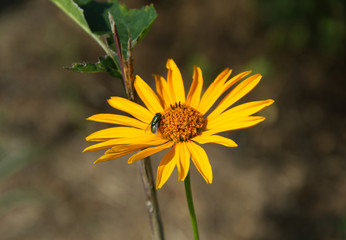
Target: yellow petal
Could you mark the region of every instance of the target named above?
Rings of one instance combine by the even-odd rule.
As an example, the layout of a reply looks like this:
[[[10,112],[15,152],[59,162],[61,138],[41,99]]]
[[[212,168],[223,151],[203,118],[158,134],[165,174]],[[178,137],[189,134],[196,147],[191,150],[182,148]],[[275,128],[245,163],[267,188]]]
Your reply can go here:
[[[130,152],[136,151],[140,149],[144,149],[144,148],[148,147],[148,144],[132,144],[130,145],[118,145],[113,147],[105,152],[105,154],[113,154],[126,151],[132,151]]]
[[[158,97],[157,96],[147,83],[142,80],[139,76],[136,76],[136,78],[134,84],[136,90],[139,96],[143,102],[147,107],[149,111],[150,111],[154,114],[162,112],[163,110],[162,106]]]
[[[199,105],[197,109],[203,116],[210,108],[221,95],[222,94],[224,89],[223,87],[227,79],[230,75],[232,71],[233,70],[231,70],[227,68],[217,76],[217,78],[210,85],[206,91],[203,95]]]
[[[255,75],[248,78],[242,82],[231,91],[220,103],[215,109],[208,117],[209,120],[211,120],[219,115],[237,101],[244,96],[249,92],[258,84],[262,77],[259,73]]]
[[[148,124],[140,121],[134,118],[121,115],[113,114],[96,114],[86,119],[89,120],[98,122],[109,123],[114,124],[123,125],[144,129],[146,128]]]
[[[226,124],[234,120],[254,114],[266,107],[267,107],[274,103],[274,100],[270,99],[262,101],[255,101],[242,104],[232,108],[217,116],[216,118],[208,119],[207,129],[212,129]]]
[[[111,160],[127,155],[131,153],[139,150],[144,148],[148,146],[149,145],[121,145],[114,147],[112,149],[105,151],[107,152],[93,163],[96,164],[98,164],[97,163]]]
[[[253,71],[247,71],[243,72],[239,74],[238,74],[230,79],[224,84],[224,88],[223,92],[227,91],[227,90],[241,79],[246,76],[250,74]]]
[[[177,161],[178,179],[180,181],[184,181],[189,171],[190,163],[190,153],[186,146],[185,142],[180,142],[182,143],[176,143],[176,149],[177,155],[179,152],[179,160]]]
[[[138,104],[131,101],[127,99],[119,97],[111,97],[108,101],[109,104],[114,108],[128,113],[141,121],[142,121],[148,124],[153,120],[154,114],[152,113],[147,109]]]
[[[163,82],[165,82],[165,81],[162,76],[157,75],[153,75],[155,79],[156,87],[156,89],[157,95],[160,101],[161,105],[165,108],[163,95]]]
[[[185,91],[183,82],[181,74],[179,69],[175,63],[172,59],[168,59],[166,66],[168,70],[167,79],[168,85],[171,91],[171,94],[173,98],[174,102],[178,102],[185,103]]]
[[[201,93],[203,85],[203,78],[201,69],[198,67],[194,66],[193,78],[193,82],[192,83],[187,97],[186,104],[196,109],[198,108],[200,101]]]
[[[186,145],[191,155],[192,160],[194,163],[197,169],[203,177],[208,184],[212,183],[213,176],[212,171],[212,169],[206,153],[203,148],[196,144],[190,141],[191,142],[186,142]]]
[[[148,134],[144,135],[139,135],[135,137],[125,138],[119,138],[110,140],[92,145],[86,148],[85,148],[83,152],[87,152],[96,151],[116,146],[116,145],[127,144],[146,144],[152,146],[162,144],[166,142],[167,140],[160,138],[162,137],[157,136],[154,134]]]
[[[233,120],[228,122],[224,124],[222,124],[217,127],[211,129],[204,132],[204,134],[211,135],[217,133],[234,130],[242,129],[246,128],[251,127],[265,120],[265,117],[257,116],[248,116],[246,117],[245,117]]]
[[[166,108],[175,103],[172,98],[171,93],[169,89],[167,81],[161,76],[157,75],[154,75],[154,76],[156,83],[156,89],[160,98],[161,103],[164,108]]]
[[[112,154],[106,154],[102,156],[93,163],[96,164],[102,162],[111,160],[124,156],[133,152],[134,151],[122,151],[124,152],[120,152]]]
[[[156,188],[159,189],[164,185],[172,173],[176,165],[179,156],[178,152],[177,154],[174,146],[164,157],[161,161],[159,167],[158,165],[157,173],[157,177]]]
[[[109,128],[97,131],[91,134],[87,137],[86,138],[87,141],[104,141],[117,138],[130,137],[136,137],[139,135],[143,135],[144,131],[143,129],[140,129],[128,127],[112,127],[114,128]]]
[[[173,145],[173,142],[170,141],[162,145],[145,149],[135,154],[128,159],[128,163],[131,164],[136,161],[143,159],[149,156],[161,151],[170,147]]]
[[[222,145],[228,147],[237,147],[238,145],[232,140],[228,138],[223,137],[218,135],[209,135],[203,134],[198,136],[194,138],[193,137],[193,141],[195,141],[199,143],[199,144],[214,143]]]

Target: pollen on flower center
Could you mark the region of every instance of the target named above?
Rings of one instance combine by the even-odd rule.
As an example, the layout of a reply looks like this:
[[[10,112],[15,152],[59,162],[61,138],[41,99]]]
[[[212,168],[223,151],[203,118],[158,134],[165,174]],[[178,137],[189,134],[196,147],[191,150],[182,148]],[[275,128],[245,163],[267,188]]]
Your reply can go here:
[[[205,121],[202,116],[203,115],[193,108],[179,102],[164,111],[161,115],[161,119],[159,129],[161,136],[166,139],[169,139],[175,142],[186,141],[200,134],[204,126]]]

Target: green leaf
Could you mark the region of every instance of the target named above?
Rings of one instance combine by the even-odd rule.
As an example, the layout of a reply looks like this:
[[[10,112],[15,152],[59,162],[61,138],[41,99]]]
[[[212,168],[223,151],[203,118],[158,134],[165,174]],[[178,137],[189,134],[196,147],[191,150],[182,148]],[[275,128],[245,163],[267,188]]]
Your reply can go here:
[[[108,10],[112,5],[111,3],[103,2],[87,1],[83,2],[79,2],[78,4],[81,9],[83,9],[85,18],[91,31],[95,34],[100,35],[106,34],[110,34],[110,32],[108,26],[107,19],[104,18],[104,14],[105,16],[109,10]]]
[[[70,17],[81,27],[87,32],[90,34],[91,34],[91,32],[87,23],[84,17],[83,10],[79,8],[77,4],[71,0],[50,0],[54,3]]]
[[[131,40],[131,48],[137,45],[140,40],[146,35],[157,16],[156,12],[153,6],[154,5],[146,6],[140,9],[133,9],[129,10],[125,5],[121,4],[116,0],[111,0],[107,2],[98,2],[90,0],[50,0],[69,16],[94,39],[95,39],[108,55],[108,57],[100,58],[100,61],[96,63],[77,63],[68,69],[75,71],[89,73],[106,72],[115,77],[121,77],[121,72],[119,69],[119,63],[112,52],[116,52],[116,49],[113,37],[112,29],[109,22],[108,13],[110,13],[114,18],[122,48],[123,56],[127,59],[129,36]],[[101,35],[108,35],[107,41],[108,46],[100,38]]]
[[[123,51],[126,57],[129,35],[131,39],[131,47],[136,46],[140,40],[144,37],[149,30],[157,16],[156,12],[153,5],[146,6],[140,9],[128,9],[125,5],[120,3],[116,0],[111,1],[111,3],[90,1],[86,0],[82,1],[78,0],[79,8],[83,9],[85,18],[91,30],[94,34],[101,35],[106,34],[110,37],[107,40],[108,45],[112,48],[113,51],[116,51],[111,27],[108,18],[108,13],[109,11],[114,18],[119,36]]]
[[[56,5],[72,19],[87,33],[100,45],[107,54],[107,55],[112,56],[109,49],[108,48],[104,42],[100,39],[98,35],[93,33],[90,29],[88,23],[85,18],[83,9],[82,9],[72,0],[50,0]],[[78,0],[79,4],[84,4],[89,2],[91,1],[83,0],[85,1]]]
[[[107,73],[116,78],[121,78],[121,74],[119,70],[110,57],[106,56],[104,57],[100,57],[98,62],[96,63],[75,63],[70,67],[66,68],[68,69],[76,72],[91,73],[96,73],[103,72]]]
[[[152,4],[144,7],[140,9],[128,9],[125,5],[117,3],[117,0],[112,0],[114,1],[113,5],[109,10],[115,21],[117,28],[121,44],[122,44],[123,52],[127,53],[129,34],[130,34],[132,48],[137,45],[140,40],[147,34],[157,16],[155,9]],[[108,44],[114,49],[115,49],[113,36],[110,34],[111,37],[108,40]],[[105,18],[108,19],[108,15],[104,15]],[[110,25],[108,26],[110,31],[111,31]]]

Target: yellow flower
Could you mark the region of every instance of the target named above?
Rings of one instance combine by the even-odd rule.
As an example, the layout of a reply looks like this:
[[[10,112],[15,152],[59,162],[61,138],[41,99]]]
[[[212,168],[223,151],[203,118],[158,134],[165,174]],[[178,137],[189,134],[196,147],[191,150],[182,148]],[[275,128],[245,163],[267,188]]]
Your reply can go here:
[[[253,89],[259,82],[262,76],[258,73],[244,80],[225,96],[213,110],[210,109],[220,97],[232,86],[251,72],[249,71],[241,73],[229,79],[231,72],[228,68],[221,72],[206,90],[201,98],[201,94],[203,83],[201,68],[194,67],[192,84],[186,98],[183,81],[180,71],[173,60],[169,59],[166,65],[168,72],[166,81],[162,76],[155,75],[157,95],[140,77],[136,76],[134,86],[145,107],[121,97],[112,97],[107,101],[112,107],[132,115],[132,117],[114,114],[98,114],[91,116],[87,120],[122,125],[101,130],[87,136],[86,141],[101,141],[83,150],[87,152],[108,149],[95,163],[111,160],[135,152],[128,160],[129,164],[166,149],[171,148],[161,161],[157,171],[157,188],[161,188],[169,178],[173,170],[177,167],[179,181],[183,181],[189,172],[190,158],[207,183],[212,183],[213,176],[211,166],[206,153],[200,145],[207,143],[215,143],[230,147],[238,146],[234,141],[216,134],[222,132],[246,128],[253,126],[263,121],[264,117],[251,115],[272,104],[274,100],[255,101],[242,104],[229,109],[228,108]]]

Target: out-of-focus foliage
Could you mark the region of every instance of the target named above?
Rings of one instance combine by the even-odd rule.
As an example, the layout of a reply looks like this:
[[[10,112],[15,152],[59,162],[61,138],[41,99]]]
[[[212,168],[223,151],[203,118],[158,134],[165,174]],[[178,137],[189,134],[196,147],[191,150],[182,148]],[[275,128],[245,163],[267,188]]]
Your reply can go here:
[[[337,54],[340,49],[344,47],[346,39],[345,22],[346,18],[345,14],[346,2],[337,0],[323,1],[308,0],[300,1],[283,0],[279,1],[263,0],[258,0],[258,4],[261,5],[262,13],[261,19],[263,20],[264,26],[268,30],[268,39],[273,47],[284,47],[296,52],[307,50],[317,51],[323,54],[332,55]]]
[[[13,149],[0,149],[0,185],[4,183],[7,179],[13,177],[16,173],[20,171],[29,165],[34,163],[38,159],[37,157],[40,152],[43,152],[38,147],[34,145],[30,145],[18,152]],[[30,188],[26,188],[20,189],[16,188],[5,191],[0,194],[0,217],[8,212],[13,209],[26,203],[31,200],[32,201],[38,201],[42,200],[40,194],[34,189]]]

